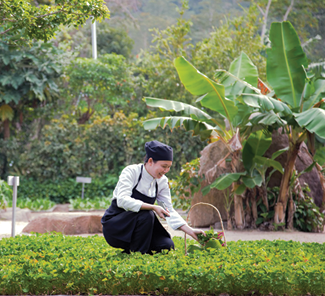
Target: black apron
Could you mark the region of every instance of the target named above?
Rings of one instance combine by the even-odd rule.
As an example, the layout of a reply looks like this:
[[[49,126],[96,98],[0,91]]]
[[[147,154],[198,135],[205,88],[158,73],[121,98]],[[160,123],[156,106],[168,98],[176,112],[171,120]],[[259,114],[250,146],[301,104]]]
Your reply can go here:
[[[105,212],[101,220],[103,227],[103,232],[105,239],[109,242],[110,239],[122,241],[126,243],[130,243],[132,239],[132,235],[136,226],[138,212],[126,211],[124,209],[117,206],[117,201],[118,200],[114,199],[109,208]],[[156,193],[155,198],[149,197],[141,193],[136,189],[142,176],[143,166],[142,164],[140,173],[137,184],[133,188],[131,197],[149,204],[154,204],[157,198],[158,194],[158,186],[156,182]],[[154,230],[155,235],[163,236],[169,238],[171,238],[169,233],[165,229],[159,221],[155,214]]]

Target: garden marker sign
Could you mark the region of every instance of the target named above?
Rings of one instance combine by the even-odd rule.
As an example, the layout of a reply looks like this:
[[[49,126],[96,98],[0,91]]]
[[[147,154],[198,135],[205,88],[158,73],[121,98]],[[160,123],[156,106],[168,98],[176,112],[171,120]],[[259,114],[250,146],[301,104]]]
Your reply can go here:
[[[19,177],[15,176],[8,176],[8,185],[13,186],[13,194],[12,211],[12,229],[11,236],[14,237],[15,237],[15,231],[16,213],[17,195],[17,188],[19,185]]]
[[[87,183],[91,183],[91,178],[87,177],[77,177],[76,180],[78,183],[82,183],[82,193],[81,197],[83,200],[84,196],[84,184]]]

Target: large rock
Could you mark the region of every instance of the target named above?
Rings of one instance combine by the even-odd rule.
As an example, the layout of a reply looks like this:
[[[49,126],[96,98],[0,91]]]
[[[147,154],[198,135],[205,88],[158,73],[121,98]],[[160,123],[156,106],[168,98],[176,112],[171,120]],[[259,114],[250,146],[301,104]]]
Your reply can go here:
[[[199,176],[205,175],[205,180],[201,184],[201,188],[203,188],[216,179],[220,175],[231,171],[230,162],[226,162],[216,167],[216,164],[227,155],[229,151],[222,141],[217,141],[206,146],[201,152]],[[194,227],[203,227],[212,225],[220,221],[217,211],[211,207],[204,205],[199,205],[192,208],[189,215],[191,223]],[[222,191],[215,189],[211,189],[207,195],[203,196],[201,190],[194,194],[192,201],[192,207],[199,202],[205,202],[214,205],[219,211],[223,220],[227,220],[227,216],[224,204],[224,202],[226,191]]]
[[[41,216],[34,219],[21,231],[24,233],[28,233],[32,232],[41,233],[45,233],[54,231],[62,233],[68,235],[88,233],[102,233],[101,216],[97,215],[74,215],[68,214],[64,215],[60,214],[56,214],[52,213],[54,214]]]
[[[320,207],[322,202],[323,190],[320,181],[319,175],[317,169],[314,167],[311,172],[303,174],[298,178],[302,187],[306,182],[311,190],[309,194],[313,198],[316,205]],[[283,134],[279,131],[273,133],[272,138],[272,143],[268,150],[266,151],[265,156],[270,158],[273,153],[288,146],[288,138],[286,134]],[[308,153],[308,149],[304,141],[300,147],[300,149],[296,161],[295,165],[298,172],[300,172],[308,167],[313,161],[312,156]],[[268,187],[280,186],[282,174],[276,171],[272,176],[268,184]],[[282,165],[284,168],[287,158],[287,151],[276,158]]]
[[[17,222],[29,222],[31,219],[31,210],[27,209],[16,208],[16,212],[15,217]],[[4,210],[0,210],[0,220],[12,220],[12,208],[7,208]]]

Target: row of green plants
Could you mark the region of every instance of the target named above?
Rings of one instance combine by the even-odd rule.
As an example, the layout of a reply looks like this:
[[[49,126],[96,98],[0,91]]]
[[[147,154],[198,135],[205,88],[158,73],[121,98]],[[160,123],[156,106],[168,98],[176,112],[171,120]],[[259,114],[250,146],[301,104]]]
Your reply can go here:
[[[276,240],[245,241],[229,242],[227,247],[196,250],[188,255],[184,255],[184,238],[174,238],[175,250],[149,255],[141,255],[141,253],[123,254],[122,250],[109,247],[103,237],[71,237],[53,233],[33,236],[18,236],[14,238],[5,238],[0,241],[0,294],[5,295],[75,294],[136,295],[142,294],[159,295],[218,295],[222,293],[233,295],[253,294],[272,295],[320,295],[324,293],[325,285],[324,259],[325,253],[323,244]],[[194,240],[188,240],[187,244],[192,245]]]
[[[28,199],[32,201],[37,199],[44,200],[50,200],[58,204],[68,203],[68,201],[82,196],[82,183],[77,183],[76,180],[71,178],[52,181],[40,182],[34,179],[22,176],[17,191],[18,198],[27,200]],[[115,175],[109,175],[101,179],[92,179],[91,183],[84,185],[84,198],[105,197],[110,196],[118,180]]]
[[[70,199],[69,201],[70,205],[70,210],[86,210],[84,211],[101,210],[106,209],[110,206],[111,202],[112,196],[107,196],[109,197],[101,197],[85,198],[83,199],[79,197],[74,199]]]

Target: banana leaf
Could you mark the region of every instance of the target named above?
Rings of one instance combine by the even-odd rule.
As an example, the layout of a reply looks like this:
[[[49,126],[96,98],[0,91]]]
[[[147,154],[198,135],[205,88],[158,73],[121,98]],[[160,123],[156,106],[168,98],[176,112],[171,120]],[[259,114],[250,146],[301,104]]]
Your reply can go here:
[[[275,114],[271,112],[272,113],[255,113],[251,120],[250,120],[253,125],[257,125],[259,124],[265,126],[270,126],[276,124],[279,126],[283,126],[287,124],[287,122],[279,117],[279,115]]]
[[[254,188],[256,186],[261,186],[263,181],[263,178],[260,173],[258,173],[255,169],[254,172],[253,176],[243,176],[241,180],[242,180],[245,185],[249,188]]]
[[[167,125],[172,129],[183,126],[187,131],[193,131],[193,135],[199,135],[203,141],[211,137],[219,137],[219,134],[215,131],[218,130],[221,134],[222,132],[218,127],[214,127],[204,122],[198,121],[189,117],[174,116],[172,117],[162,117],[150,119],[143,122],[143,125],[146,130],[154,130],[159,126],[164,129]]]
[[[227,173],[229,174],[222,175],[217,178],[211,185],[210,183],[210,188],[216,188],[219,190],[223,190],[227,188],[234,182],[238,181],[238,179],[242,176],[246,174],[247,173]]]
[[[177,101],[168,100],[149,97],[145,97],[144,100],[148,106],[152,107],[156,107],[164,109],[168,111],[174,111],[178,112],[183,111],[187,115],[193,115],[194,119],[201,120],[210,120],[211,116],[205,112],[200,109],[188,104],[187,104]]]
[[[254,159],[255,163],[262,166],[266,168],[271,167],[272,167],[277,170],[281,173],[283,174],[283,170],[284,170],[282,166],[279,162],[272,159],[267,158],[262,156],[255,156]]]
[[[318,103],[321,99],[325,97],[325,79],[317,79],[316,81],[312,81],[313,92],[312,93],[310,96],[306,95],[307,98],[303,106],[303,111],[305,111],[312,108],[314,104]]]
[[[299,38],[295,30],[289,21],[285,21],[280,23],[276,22],[272,23],[269,36],[271,43],[271,48],[267,50],[267,80],[275,92],[277,97],[282,101],[287,103],[293,108],[299,107],[302,93],[304,88],[306,75],[303,66],[307,68],[308,62],[306,56],[301,46]]]
[[[325,110],[318,108],[313,108],[308,110],[301,113],[294,113],[295,119],[297,122],[301,127],[305,127],[309,132],[314,133],[320,137],[325,139]]]
[[[230,99],[234,100],[243,93],[255,93],[259,94],[261,92],[256,88],[258,81],[258,72],[256,67],[245,53],[241,51],[241,55],[232,62],[228,72],[224,70],[216,70],[215,78],[219,80],[221,84],[225,85],[225,96]]]
[[[233,61],[230,66],[229,71],[231,73],[237,77],[241,79],[246,81],[246,82],[254,87],[257,87],[258,79],[258,73],[257,68],[252,62],[247,55],[243,52],[241,52],[240,56]]]
[[[272,142],[272,138],[270,134],[266,134],[262,131],[257,131],[257,132],[250,134],[244,146],[242,153],[243,162],[244,166],[247,171],[250,171],[253,166],[254,162],[254,158],[257,156],[262,156],[267,150],[270,146]]]
[[[210,79],[205,75],[200,72],[190,63],[183,57],[179,57],[174,60],[174,64],[181,80],[186,89],[192,94],[196,96],[200,96],[197,100],[197,102],[200,102],[202,106],[206,107],[219,113],[226,118],[227,118],[230,123],[236,114],[237,114],[238,110],[233,101],[230,100],[225,97],[225,90],[223,85],[217,83]]]

